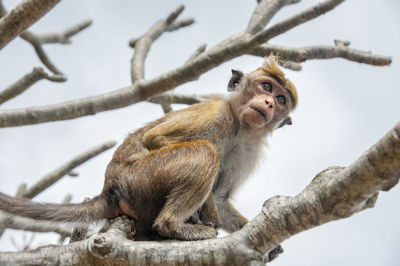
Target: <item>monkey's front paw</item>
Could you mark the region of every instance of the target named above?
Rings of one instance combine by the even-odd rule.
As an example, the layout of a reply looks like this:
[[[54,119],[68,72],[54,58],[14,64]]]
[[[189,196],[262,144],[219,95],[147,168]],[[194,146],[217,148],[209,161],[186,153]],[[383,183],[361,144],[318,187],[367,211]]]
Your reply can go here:
[[[218,213],[212,213],[214,214],[201,215],[200,219],[201,219],[202,224],[207,225],[205,226],[211,227],[215,229],[216,229],[220,228],[222,224]]]

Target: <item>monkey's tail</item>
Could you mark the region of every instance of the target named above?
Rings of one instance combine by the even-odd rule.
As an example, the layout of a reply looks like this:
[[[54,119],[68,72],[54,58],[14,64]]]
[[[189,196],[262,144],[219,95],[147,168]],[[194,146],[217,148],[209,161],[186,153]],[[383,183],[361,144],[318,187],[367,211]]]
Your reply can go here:
[[[67,204],[40,203],[31,201],[27,199],[11,197],[0,192],[0,210],[12,214],[37,220],[60,222],[78,222],[87,223],[104,218],[108,218],[109,214],[110,204],[105,197],[101,195],[78,204],[71,203]]]

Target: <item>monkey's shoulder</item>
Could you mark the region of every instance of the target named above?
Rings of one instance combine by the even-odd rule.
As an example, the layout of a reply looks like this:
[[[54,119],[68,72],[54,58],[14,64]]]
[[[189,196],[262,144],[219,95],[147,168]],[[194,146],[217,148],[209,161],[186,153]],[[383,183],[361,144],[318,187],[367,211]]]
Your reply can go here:
[[[232,111],[230,104],[226,99],[220,98],[216,98],[187,107],[187,108],[169,113],[159,121],[159,123],[146,132],[143,137],[143,142],[146,147],[153,149],[177,143],[199,140],[207,140],[219,146],[225,137],[233,135],[237,127],[237,122]]]

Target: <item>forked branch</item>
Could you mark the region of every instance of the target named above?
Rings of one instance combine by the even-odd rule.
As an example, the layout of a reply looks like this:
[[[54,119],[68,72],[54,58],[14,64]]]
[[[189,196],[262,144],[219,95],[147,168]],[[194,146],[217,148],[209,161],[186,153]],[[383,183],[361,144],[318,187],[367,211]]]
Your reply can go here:
[[[33,24],[41,18],[57,4],[61,1],[59,0],[25,0],[17,6],[12,10],[4,15],[0,20],[0,50],[12,40]],[[3,7],[1,2],[0,4],[2,8]],[[5,13],[2,10],[1,13]]]

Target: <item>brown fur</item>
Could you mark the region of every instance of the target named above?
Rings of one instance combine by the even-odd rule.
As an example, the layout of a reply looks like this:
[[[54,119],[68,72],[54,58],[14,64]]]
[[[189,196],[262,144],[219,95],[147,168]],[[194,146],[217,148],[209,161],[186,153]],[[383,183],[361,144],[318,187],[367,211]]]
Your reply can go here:
[[[137,239],[147,239],[153,235],[184,240],[195,240],[213,238],[217,233],[216,228],[221,227],[230,232],[240,229],[247,223],[247,219],[236,210],[229,201],[232,194],[256,166],[266,135],[280,126],[297,104],[297,93],[294,86],[277,67],[274,60],[270,58],[266,65],[246,75],[236,71],[230,82],[230,89],[235,91],[229,99],[219,98],[200,103],[178,111],[174,111],[130,134],[116,150],[106,170],[104,186],[101,195],[81,204],[40,204],[25,200],[13,198],[0,193],[0,209],[15,214],[39,220],[66,221],[79,221],[86,222],[102,218],[109,218],[124,214],[136,220]],[[279,104],[277,99],[283,95],[287,98],[287,105]],[[190,223],[196,213],[200,219],[199,223]],[[270,91],[263,88],[266,81],[274,88]]]

